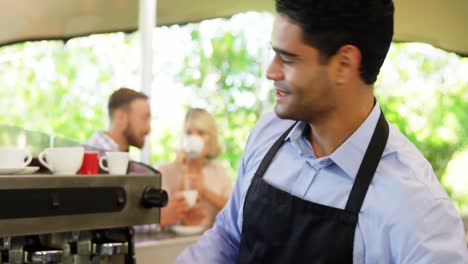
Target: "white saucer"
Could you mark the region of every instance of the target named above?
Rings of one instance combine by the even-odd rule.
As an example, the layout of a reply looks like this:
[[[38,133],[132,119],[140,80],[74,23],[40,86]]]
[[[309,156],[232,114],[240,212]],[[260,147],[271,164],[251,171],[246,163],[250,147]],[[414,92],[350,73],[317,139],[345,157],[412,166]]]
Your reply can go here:
[[[17,173],[24,174],[32,174],[39,170],[39,167],[37,166],[28,166],[26,167],[20,172]]]
[[[200,226],[190,226],[178,225],[174,225],[176,226],[172,226],[172,230],[178,235],[194,235],[202,233],[204,230],[204,226],[198,225]]]
[[[2,175],[11,174],[15,174],[25,169],[26,168],[23,167],[19,168],[0,168],[0,174]]]
[[[39,170],[39,167],[35,166],[26,166],[28,167],[18,168],[0,168],[0,175],[29,175],[34,173]]]

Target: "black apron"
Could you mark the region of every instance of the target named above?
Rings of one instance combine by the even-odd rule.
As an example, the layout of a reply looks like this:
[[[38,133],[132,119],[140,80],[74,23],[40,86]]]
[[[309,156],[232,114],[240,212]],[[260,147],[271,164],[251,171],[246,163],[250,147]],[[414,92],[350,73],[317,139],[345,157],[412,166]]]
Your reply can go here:
[[[354,238],[359,213],[369,186],[380,160],[388,138],[389,128],[382,112],[361,164],[344,210],[306,201],[270,185],[263,180],[263,176],[269,165],[294,125],[289,128],[274,144],[263,159],[252,180],[246,196],[244,206],[242,232],[238,257],[238,263],[282,263],[286,264],[293,263],[352,263]]]

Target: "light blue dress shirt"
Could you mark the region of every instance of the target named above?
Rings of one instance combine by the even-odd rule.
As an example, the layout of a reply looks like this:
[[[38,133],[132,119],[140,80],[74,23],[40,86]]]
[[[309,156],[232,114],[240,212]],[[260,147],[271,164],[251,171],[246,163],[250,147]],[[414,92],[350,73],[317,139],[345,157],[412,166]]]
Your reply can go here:
[[[389,138],[380,162],[361,209],[355,234],[353,258],[355,263],[438,263],[443,264],[468,263],[468,253],[461,219],[446,193],[439,183],[430,164],[415,147],[390,123]],[[368,117],[350,137],[329,156],[316,158],[309,142],[303,133],[306,123],[300,122],[293,128],[263,177],[268,183],[293,195],[309,201],[343,209],[345,206],[356,175],[380,115],[380,109],[378,102]],[[236,183],[232,197],[218,216],[213,227],[203,235],[197,243],[184,251],[175,263],[236,263],[242,229],[244,200],[252,178],[261,161],[276,139],[291,125],[294,121],[279,119],[274,113],[264,115],[258,122],[249,137],[239,169]]]

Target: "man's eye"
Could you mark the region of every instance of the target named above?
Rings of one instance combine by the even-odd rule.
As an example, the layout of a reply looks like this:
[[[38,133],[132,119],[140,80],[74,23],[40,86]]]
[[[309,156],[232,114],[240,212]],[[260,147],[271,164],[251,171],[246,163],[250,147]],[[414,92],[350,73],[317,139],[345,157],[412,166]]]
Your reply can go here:
[[[293,62],[294,61],[290,60],[280,57],[280,61],[284,64],[292,64]]]

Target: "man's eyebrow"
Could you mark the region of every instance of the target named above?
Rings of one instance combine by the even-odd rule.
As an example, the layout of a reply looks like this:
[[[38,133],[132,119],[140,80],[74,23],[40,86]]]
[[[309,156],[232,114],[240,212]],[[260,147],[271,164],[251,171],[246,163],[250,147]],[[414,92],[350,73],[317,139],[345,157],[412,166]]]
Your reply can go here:
[[[298,58],[299,56],[299,55],[292,53],[282,49],[278,48],[272,46],[272,49],[278,54],[294,58]]]

